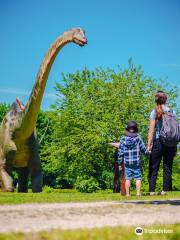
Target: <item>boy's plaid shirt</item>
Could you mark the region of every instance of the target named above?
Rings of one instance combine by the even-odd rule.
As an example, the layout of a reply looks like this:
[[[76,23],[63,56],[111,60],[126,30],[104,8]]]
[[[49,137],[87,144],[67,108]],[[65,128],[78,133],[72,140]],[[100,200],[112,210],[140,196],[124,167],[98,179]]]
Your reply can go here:
[[[142,140],[139,136],[135,137],[129,137],[125,136],[121,138],[119,147],[118,152],[118,163],[120,164],[125,163],[125,166],[132,166],[132,165],[136,166],[140,165],[140,155],[141,153],[148,154],[148,152]]]

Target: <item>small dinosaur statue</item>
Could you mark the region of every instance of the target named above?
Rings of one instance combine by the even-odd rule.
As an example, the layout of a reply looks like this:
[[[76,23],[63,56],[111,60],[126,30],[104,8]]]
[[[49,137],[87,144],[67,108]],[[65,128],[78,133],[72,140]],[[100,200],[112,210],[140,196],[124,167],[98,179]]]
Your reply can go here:
[[[2,190],[8,192],[14,191],[12,177],[11,178],[12,167],[16,168],[18,173],[18,192],[28,192],[28,176],[31,176],[32,192],[42,192],[42,170],[39,155],[39,146],[36,134],[36,130],[35,128],[39,110],[49,73],[52,65],[59,51],[68,43],[73,42],[83,47],[87,42],[87,40],[84,31],[80,28],[74,28],[65,32],[60,36],[56,40],[52,45],[45,56],[37,76],[36,81],[28,102],[25,107],[17,97],[16,101],[12,105],[10,110],[4,118],[0,126],[0,182]]]

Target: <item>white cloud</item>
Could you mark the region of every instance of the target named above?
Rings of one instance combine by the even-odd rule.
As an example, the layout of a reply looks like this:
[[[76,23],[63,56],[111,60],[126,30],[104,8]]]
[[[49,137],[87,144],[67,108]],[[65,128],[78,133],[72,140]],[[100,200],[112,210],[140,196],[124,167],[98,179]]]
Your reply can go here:
[[[29,96],[31,92],[23,89],[18,89],[4,88],[0,88],[0,93],[5,94],[17,95],[24,96]],[[53,93],[45,93],[44,96],[46,98],[52,98],[50,99],[54,98],[52,99],[56,98],[56,95]]]
[[[0,93],[4,93],[16,95],[29,95],[29,92],[25,90],[21,89],[17,89],[5,88],[0,88]]]

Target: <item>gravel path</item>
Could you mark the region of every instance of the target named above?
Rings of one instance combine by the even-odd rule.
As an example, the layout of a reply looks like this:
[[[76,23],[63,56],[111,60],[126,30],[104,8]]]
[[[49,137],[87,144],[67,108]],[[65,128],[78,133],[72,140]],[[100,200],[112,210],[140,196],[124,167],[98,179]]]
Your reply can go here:
[[[10,205],[0,205],[0,232],[35,232],[43,230],[58,229],[56,228],[65,229],[88,228],[108,226],[131,225],[136,226],[156,224],[167,224],[180,223],[180,203],[172,205],[173,204],[141,204],[141,202],[121,202],[114,201],[110,202],[69,203],[41,204],[32,204]]]

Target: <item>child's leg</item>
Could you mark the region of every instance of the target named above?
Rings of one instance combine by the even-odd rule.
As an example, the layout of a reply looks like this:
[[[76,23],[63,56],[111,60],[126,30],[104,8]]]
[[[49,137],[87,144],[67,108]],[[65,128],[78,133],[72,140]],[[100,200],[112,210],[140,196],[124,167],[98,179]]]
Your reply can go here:
[[[137,196],[140,196],[141,192],[141,180],[136,180],[136,186]]]
[[[130,189],[131,181],[126,179],[125,182],[126,196],[130,196]]]

